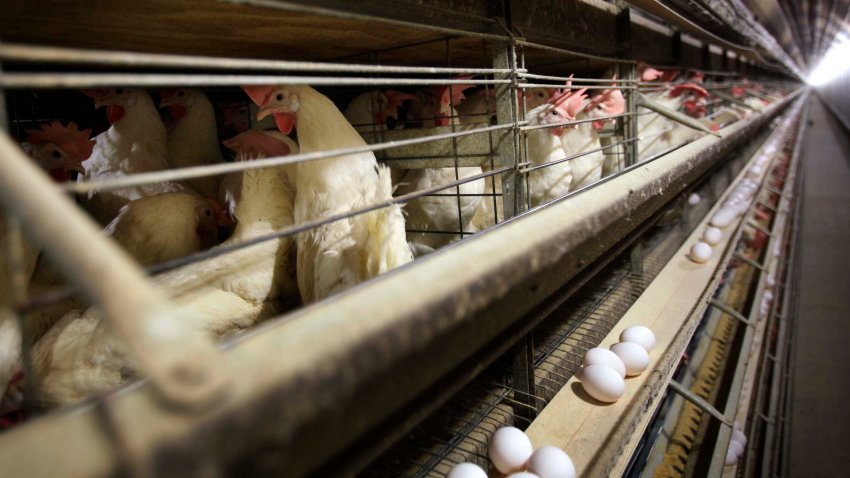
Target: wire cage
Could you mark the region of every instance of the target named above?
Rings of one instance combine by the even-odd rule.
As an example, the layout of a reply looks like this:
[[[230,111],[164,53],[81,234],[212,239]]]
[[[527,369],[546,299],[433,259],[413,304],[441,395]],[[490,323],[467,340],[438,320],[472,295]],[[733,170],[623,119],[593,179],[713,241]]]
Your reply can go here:
[[[28,457],[14,465],[19,472],[52,474],[30,451],[37,436],[82,433],[82,439],[61,451],[68,454],[112,440],[108,453],[81,453],[71,473],[242,474],[405,476],[444,476],[456,462],[471,461],[487,468],[487,439],[497,427],[512,425],[525,429],[570,382],[586,350],[600,344],[706,216],[765,137],[764,126],[800,96],[795,81],[747,49],[714,41],[696,26],[685,32],[667,18],[617,2],[412,2],[156,1],[143,6],[121,0],[91,11],[73,3],[31,5],[12,1],[0,22],[0,115],[6,130],[0,149],[6,170],[22,169],[19,181],[6,174],[2,194],[7,291],[2,304],[15,355],[4,402],[17,403],[8,432],[6,452]],[[217,228],[213,238],[181,254],[142,260],[125,243],[116,248],[115,217],[94,222],[77,198],[169,184],[191,185],[255,177],[249,171],[283,171],[291,209],[286,221],[238,235],[239,205],[216,204],[238,225]],[[161,111],[174,94],[194,95],[210,107],[205,131],[215,160],[84,177],[50,185],[19,146],[47,123],[71,121],[101,144],[119,119],[103,113],[80,89],[161,99],[150,119],[175,132],[187,110]],[[304,241],[342,224],[375,223],[394,215],[404,219],[403,259],[396,262],[361,250],[355,270],[331,269],[345,286],[299,296]],[[47,381],[65,371],[38,342],[81,326],[92,351],[106,329],[115,349],[89,361],[92,369],[109,361],[109,384],[78,385],[95,396],[69,421],[72,408],[47,409],[77,402],[43,390]],[[306,85],[329,101],[328,129],[323,147],[298,125],[287,139],[278,119],[262,112],[250,89]],[[252,311],[214,325],[204,321],[206,302],[246,286],[227,281],[254,273],[263,270],[259,298],[235,293]],[[287,146],[250,161],[229,149],[227,139],[257,131]],[[346,200],[315,215],[297,197],[321,188]],[[384,181],[379,191],[337,172],[355,163],[368,165]],[[708,199],[692,208],[684,205],[691,192]],[[51,29],[37,26],[43,18],[62,22]],[[227,263],[224,279],[208,271]]]

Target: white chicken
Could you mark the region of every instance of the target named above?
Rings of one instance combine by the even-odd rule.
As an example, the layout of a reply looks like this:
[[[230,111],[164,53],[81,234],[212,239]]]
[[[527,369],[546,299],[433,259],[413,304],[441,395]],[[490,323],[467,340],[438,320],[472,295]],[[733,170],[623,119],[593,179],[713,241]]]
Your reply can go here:
[[[400,207],[394,205],[374,211],[331,222],[299,234],[297,238],[297,279],[302,299],[306,303],[314,302],[411,261],[412,255],[405,241],[404,222]],[[374,153],[366,152],[298,163],[295,175],[296,196],[294,210],[296,225],[346,213],[355,209],[392,200],[392,185],[388,168],[378,165]],[[254,102],[261,107],[258,119],[271,115],[280,131],[287,135],[296,126],[302,153],[306,153],[366,145],[365,141],[330,100],[308,85],[289,86],[248,86],[244,88]]]
[[[440,190],[434,195],[423,196],[409,201],[404,207],[407,218],[407,240],[415,257],[427,254],[460,238],[462,233],[476,232],[471,222],[480,205],[485,185],[483,178]],[[459,124],[454,106],[458,105],[464,98],[462,91],[472,86],[464,84],[438,87],[429,89],[430,95],[422,110],[423,126],[427,127],[455,125]],[[447,186],[453,182],[469,178],[482,173],[481,167],[459,167],[455,168],[410,169],[399,184],[398,193],[404,195],[423,190]],[[459,196],[449,196],[454,193],[459,193]]]
[[[226,216],[215,201],[203,198],[192,192],[172,192],[142,198],[132,201],[123,207],[116,218],[104,229],[104,233],[116,241],[143,266],[156,264],[186,256],[192,253],[214,246],[217,242],[218,225],[226,226]]]
[[[118,88],[107,90],[88,90],[84,92],[95,99],[95,107],[107,106],[107,117],[111,124],[109,129],[95,138],[96,144],[90,158],[83,163],[85,174],[79,178],[85,180],[116,178],[138,173],[167,169],[170,165],[166,130],[150,96],[143,90]],[[102,224],[108,224],[129,201],[166,192],[181,191],[183,185],[167,182],[124,188],[108,191],[92,191],[82,196],[82,201],[87,210]]]
[[[219,144],[215,114],[212,104],[206,94],[198,90],[187,89],[161,90],[160,108],[167,108],[175,123],[168,133],[168,151],[171,163],[176,168],[181,168],[220,163],[224,161]],[[189,179],[184,182],[205,198],[224,200],[219,195],[218,185],[220,180],[216,175]]]
[[[398,110],[404,101],[417,100],[415,95],[392,90],[379,91],[375,90],[360,94],[350,101],[344,112],[345,117],[355,128],[359,133],[370,133],[387,130],[387,120],[391,118],[398,119]]]
[[[526,159],[534,169],[528,173],[528,192],[532,208],[566,195],[570,190],[574,175],[573,166],[575,160],[563,161],[568,155],[565,145],[564,135],[575,130],[570,126],[559,126],[551,128],[540,128],[528,130],[526,137],[527,141]],[[544,126],[555,123],[574,121],[576,117],[585,107],[584,101],[586,97],[584,89],[574,92],[568,88],[554,94],[545,104],[528,112],[526,116],[529,126]],[[555,164],[547,164],[558,161],[562,162]]]
[[[191,264],[156,277],[155,283],[164,289],[183,310],[195,328],[219,338],[243,329],[290,306],[298,297],[291,261],[292,238],[284,237],[267,241],[204,261]],[[95,308],[67,314],[36,343],[33,349],[33,363],[34,379],[39,391],[38,400],[47,406],[73,403],[123,384],[134,377],[134,364],[122,344],[101,321]],[[232,236],[221,247],[267,235],[293,224],[292,184],[285,167],[244,171],[242,195],[237,210],[239,222]],[[238,148],[253,142],[250,136],[244,136],[225,143]],[[252,144],[253,151],[262,150],[262,146]],[[266,135],[251,131],[246,135]]]
[[[642,139],[639,143],[638,160],[643,161],[672,147],[699,137],[703,133],[668,119],[657,113],[652,113],[638,117],[638,134]],[[676,85],[657,97],[654,101],[669,109],[677,111],[684,110],[686,114],[699,119],[705,114],[707,91],[696,83],[685,83]]]
[[[603,176],[611,173],[616,167],[616,155],[607,155],[601,149],[570,160],[573,176],[570,190],[574,191],[598,181]],[[600,149],[602,145],[598,133],[609,120],[602,119],[591,122],[580,123],[572,129],[568,129],[561,137],[565,152],[569,157],[586,152]],[[576,120],[593,119],[622,114],[625,110],[625,100],[620,90],[616,88],[607,88],[593,98],[582,111],[575,116]]]

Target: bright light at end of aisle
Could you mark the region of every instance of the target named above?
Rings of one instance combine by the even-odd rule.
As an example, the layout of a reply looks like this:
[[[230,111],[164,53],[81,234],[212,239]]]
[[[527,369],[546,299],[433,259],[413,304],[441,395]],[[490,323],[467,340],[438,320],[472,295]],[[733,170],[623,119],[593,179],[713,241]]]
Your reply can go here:
[[[833,44],[824,56],[819,64],[813,71],[806,82],[813,86],[821,86],[831,81],[839,76],[850,68],[850,37],[844,34],[838,34]]]

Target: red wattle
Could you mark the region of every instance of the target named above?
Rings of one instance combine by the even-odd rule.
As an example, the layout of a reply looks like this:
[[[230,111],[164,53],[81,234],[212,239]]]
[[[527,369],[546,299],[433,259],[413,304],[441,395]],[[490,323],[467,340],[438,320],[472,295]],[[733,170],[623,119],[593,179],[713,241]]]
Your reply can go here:
[[[448,126],[449,124],[449,119],[446,117],[439,117],[435,118],[435,124],[438,126]]]
[[[293,113],[274,113],[273,115],[276,124],[279,130],[285,134],[290,134],[293,128],[295,121],[295,117]]]
[[[118,121],[123,117],[126,112],[122,106],[116,105],[107,105],[107,118],[111,125]]]
[[[70,173],[67,169],[57,168],[49,171],[49,174],[54,181],[60,183],[66,182],[70,180]]]
[[[181,120],[186,115],[187,111],[185,107],[176,104],[171,104],[167,108],[170,114],[175,120]]]

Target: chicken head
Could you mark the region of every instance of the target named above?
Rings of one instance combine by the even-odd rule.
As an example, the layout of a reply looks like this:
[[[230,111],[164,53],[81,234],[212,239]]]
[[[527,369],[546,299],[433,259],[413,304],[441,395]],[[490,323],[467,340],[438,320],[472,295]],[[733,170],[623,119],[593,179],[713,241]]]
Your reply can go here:
[[[97,89],[83,90],[83,93],[94,99],[95,108],[107,107],[107,117],[110,123],[114,123],[120,120],[126,114],[126,110],[134,105],[137,99],[137,90],[125,88],[114,88],[112,89]]]
[[[297,115],[300,105],[299,97],[296,89],[286,86],[260,85],[262,86],[244,86],[243,88],[252,100],[261,108],[256,119],[261,120],[267,116],[272,115],[279,130],[285,134],[289,134],[295,126]]]
[[[28,136],[27,141],[32,156],[41,167],[45,170],[57,181],[62,182],[70,180],[72,171],[84,174],[84,169],[81,163],[87,159],[92,153],[95,141],[89,138],[92,129],[78,130],[76,123],[70,122],[66,127],[58,121],[40,124],[40,129],[27,129]]]
[[[178,121],[183,118],[191,107],[195,102],[195,95],[193,91],[189,89],[165,89],[160,92],[161,97],[159,107],[160,109],[167,108],[171,116]]]

